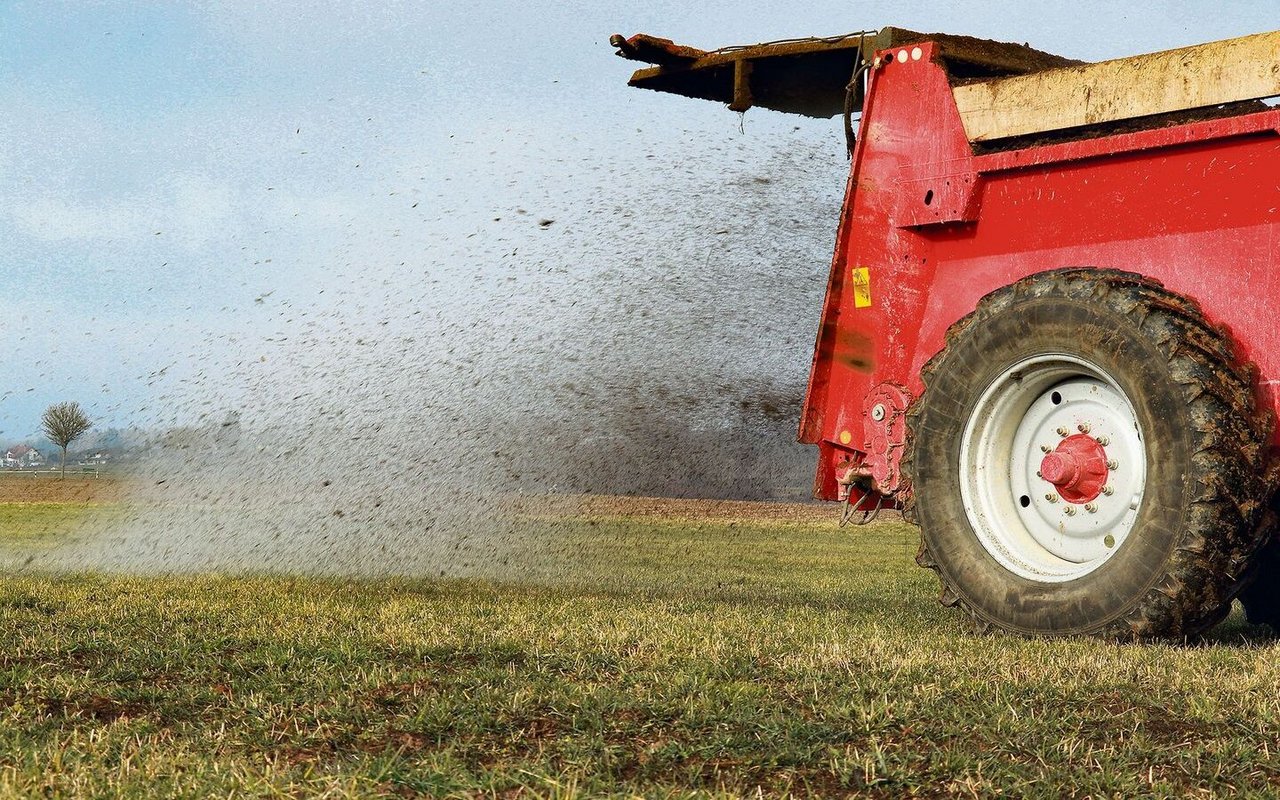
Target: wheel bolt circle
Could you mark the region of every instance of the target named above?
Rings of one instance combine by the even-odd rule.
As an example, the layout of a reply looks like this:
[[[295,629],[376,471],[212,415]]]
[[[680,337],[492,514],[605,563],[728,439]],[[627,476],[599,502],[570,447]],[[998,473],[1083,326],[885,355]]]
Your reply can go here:
[[[1074,504],[1092,503],[1099,495],[1107,477],[1108,466],[1105,449],[1096,440],[1083,432],[1064,437],[1053,451],[1042,444],[1041,449],[1044,455],[1035,474],[1037,478],[1053,485],[1056,495]]]

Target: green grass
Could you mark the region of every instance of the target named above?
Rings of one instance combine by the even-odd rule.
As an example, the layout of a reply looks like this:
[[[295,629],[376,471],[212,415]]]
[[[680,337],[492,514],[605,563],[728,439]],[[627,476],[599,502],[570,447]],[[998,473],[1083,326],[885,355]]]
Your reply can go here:
[[[515,554],[522,582],[330,580],[210,576],[155,578],[11,575],[0,588],[0,795],[573,796],[795,795],[1104,797],[1273,794],[1280,781],[1280,669],[1275,646],[1235,616],[1199,647],[1123,646],[1092,641],[1038,641],[964,634],[955,616],[935,605],[933,577],[913,565],[915,530],[896,523],[853,532],[789,524],[691,524],[602,519],[555,525],[530,521],[532,545]]]
[[[102,507],[85,504],[73,504],[58,502],[0,502],[0,550],[37,549],[55,545],[91,512],[102,514]]]

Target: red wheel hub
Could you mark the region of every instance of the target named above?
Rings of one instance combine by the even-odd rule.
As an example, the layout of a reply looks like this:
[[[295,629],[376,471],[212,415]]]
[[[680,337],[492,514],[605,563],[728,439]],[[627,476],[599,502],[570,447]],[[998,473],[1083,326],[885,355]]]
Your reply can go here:
[[[1044,456],[1039,470],[1042,478],[1052,484],[1063,499],[1069,502],[1079,504],[1090,502],[1098,497],[1106,483],[1109,472],[1105,450],[1099,442],[1087,434],[1078,434],[1063,438],[1056,450]]]

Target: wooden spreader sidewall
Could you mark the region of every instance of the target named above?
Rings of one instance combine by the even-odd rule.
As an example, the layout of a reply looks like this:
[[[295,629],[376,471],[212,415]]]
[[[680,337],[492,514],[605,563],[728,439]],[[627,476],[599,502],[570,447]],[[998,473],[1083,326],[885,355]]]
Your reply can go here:
[[[1194,441],[1202,435],[1159,347],[1128,316],[1102,303],[1063,295],[1045,295],[1022,299],[974,323],[949,345],[923,394],[914,432],[913,478],[917,520],[943,580],[974,614],[1008,630],[1030,634],[1069,634],[1093,632],[1132,612],[1157,582],[1168,575],[1173,557],[1187,525],[1193,486],[1190,470]],[[1063,582],[1040,582],[1021,577],[1002,566],[985,548],[973,529],[960,494],[960,442],[973,406],[992,383],[1014,364],[1046,353],[1073,356],[1096,365],[1110,377],[1131,405],[1144,437],[1147,467],[1143,498],[1131,531],[1112,556],[1088,574]]]

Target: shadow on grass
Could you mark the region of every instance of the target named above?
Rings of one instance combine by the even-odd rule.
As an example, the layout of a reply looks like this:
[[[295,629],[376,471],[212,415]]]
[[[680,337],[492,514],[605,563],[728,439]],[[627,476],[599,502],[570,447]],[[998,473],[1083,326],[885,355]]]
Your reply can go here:
[[[1221,623],[1202,635],[1199,639],[1191,641],[1190,645],[1237,647],[1268,647],[1276,644],[1280,639],[1272,628],[1266,624],[1254,625],[1247,621],[1243,610],[1237,601],[1234,606],[1231,614]]]

